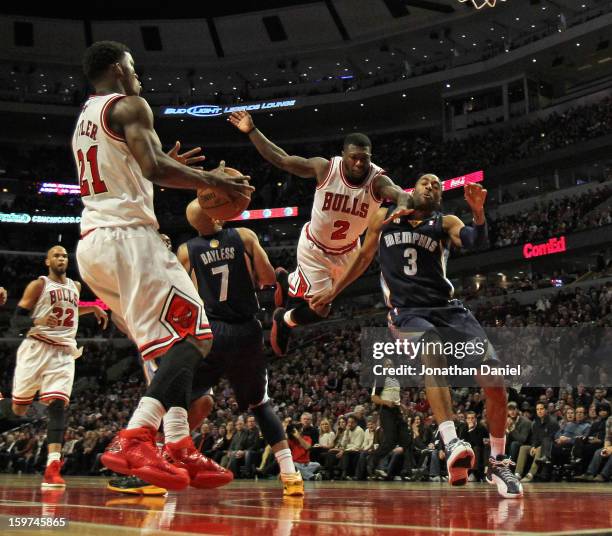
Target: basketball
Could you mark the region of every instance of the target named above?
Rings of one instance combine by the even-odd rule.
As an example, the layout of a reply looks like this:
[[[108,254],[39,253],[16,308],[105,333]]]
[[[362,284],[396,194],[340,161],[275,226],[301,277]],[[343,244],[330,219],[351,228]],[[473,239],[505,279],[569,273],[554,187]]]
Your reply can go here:
[[[247,198],[241,196],[231,197],[215,188],[207,187],[198,190],[197,195],[200,206],[204,209],[209,216],[214,219],[226,221],[236,217],[242,213],[250,205],[250,193]],[[225,167],[224,170],[228,175],[237,176],[244,175],[239,171],[230,167]]]

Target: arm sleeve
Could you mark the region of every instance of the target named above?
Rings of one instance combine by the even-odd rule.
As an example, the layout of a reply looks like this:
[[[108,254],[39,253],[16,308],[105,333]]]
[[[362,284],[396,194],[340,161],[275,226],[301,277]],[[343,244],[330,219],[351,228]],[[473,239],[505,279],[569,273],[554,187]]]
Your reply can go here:
[[[30,316],[31,311],[22,307],[17,306],[11,319],[11,327],[22,331],[33,326],[33,320]]]
[[[465,249],[478,249],[488,245],[488,227],[486,221],[481,225],[465,226],[461,228],[459,233],[462,245]]]

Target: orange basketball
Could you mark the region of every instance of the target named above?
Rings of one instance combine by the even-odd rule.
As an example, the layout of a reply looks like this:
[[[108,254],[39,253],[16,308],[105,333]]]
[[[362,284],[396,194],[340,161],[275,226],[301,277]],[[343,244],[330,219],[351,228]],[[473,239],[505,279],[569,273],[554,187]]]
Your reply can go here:
[[[242,213],[250,205],[250,193],[247,198],[242,196],[230,197],[225,193],[210,187],[205,187],[197,191],[198,202],[207,215],[214,219],[226,221],[236,217]],[[230,167],[225,167],[224,170],[227,175],[237,176],[244,175],[239,171]]]

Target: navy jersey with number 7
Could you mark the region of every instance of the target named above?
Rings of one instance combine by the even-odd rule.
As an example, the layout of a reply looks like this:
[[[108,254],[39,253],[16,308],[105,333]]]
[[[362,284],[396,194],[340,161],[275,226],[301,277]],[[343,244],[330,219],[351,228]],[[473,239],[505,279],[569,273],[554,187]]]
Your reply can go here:
[[[248,254],[245,249],[244,244],[237,230],[233,228],[226,228],[215,234],[196,237],[186,243],[192,270],[195,274],[199,292],[204,304],[207,317],[212,320],[218,320],[231,323],[249,321],[259,311],[259,307],[246,257]]]

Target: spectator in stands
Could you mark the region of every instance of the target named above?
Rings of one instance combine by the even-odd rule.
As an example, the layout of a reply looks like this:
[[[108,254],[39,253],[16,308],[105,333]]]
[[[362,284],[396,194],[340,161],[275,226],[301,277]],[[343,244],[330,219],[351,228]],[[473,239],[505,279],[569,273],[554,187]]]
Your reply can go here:
[[[312,440],[310,436],[302,434],[303,426],[301,422],[297,424],[289,424],[286,430],[289,446],[296,469],[301,473],[303,480],[314,480],[316,475],[320,468],[320,464],[310,460],[309,452],[312,446]]]
[[[612,415],[606,419],[606,429],[604,446],[596,451],[590,463],[586,472],[575,479],[578,481],[606,482],[612,480]]]
[[[566,406],[564,412],[564,417],[559,426],[559,430],[555,434],[551,454],[551,459],[553,466],[561,466],[569,462],[576,437],[582,436],[586,428],[584,421],[584,415],[585,409],[581,406],[575,410],[571,406]],[[577,420],[577,409],[581,409],[582,420]]]
[[[312,414],[308,412],[304,412],[300,417],[300,422],[302,426],[301,435],[308,435],[311,439],[311,445],[319,444],[319,432],[313,425],[313,419]]]
[[[204,454],[208,456],[209,455],[205,453],[211,452],[214,446],[215,442],[215,438],[210,428],[210,424],[208,422],[204,422],[201,426],[199,432],[194,439],[194,444],[197,449]]]
[[[576,404],[576,409],[578,409],[578,406],[582,406],[587,409],[591,404],[592,398],[586,389],[584,383],[580,383],[575,389],[573,394],[574,400]]]
[[[4,305],[6,303],[7,299],[7,292],[5,288],[4,287],[0,287],[0,306]]]
[[[506,442],[507,446],[507,453],[514,462],[516,462],[518,457],[520,447],[527,444],[531,428],[531,424],[529,421],[519,414],[518,405],[514,402],[508,402],[508,416],[506,434],[507,438]]]
[[[375,417],[371,416],[367,418],[366,429],[364,433],[364,438],[360,449],[359,456],[355,473],[355,478],[358,480],[365,480],[368,475],[367,466],[368,458],[373,455],[376,432],[376,425],[377,425]]]
[[[485,441],[488,437],[488,430],[478,422],[476,413],[473,411],[466,412],[466,426],[459,436],[462,440],[466,441],[470,444],[475,455],[475,466],[473,470],[470,470],[469,481],[481,481],[484,477],[484,472],[485,460],[489,458],[486,454],[486,446]]]
[[[431,427],[426,427],[423,418],[422,414],[417,413],[414,417],[411,426],[413,450],[415,463],[414,467],[421,472],[421,476],[425,476],[425,474],[428,470],[428,465],[431,454],[435,448],[432,431]]]
[[[367,426],[367,420],[365,414],[365,408],[361,405],[357,405],[352,413],[345,414],[344,417],[347,419],[352,416],[355,417],[358,426],[365,430]]]
[[[528,455],[532,457],[533,461],[526,475],[521,480],[525,482],[531,482],[537,474],[539,467],[550,463],[552,447],[556,432],[560,429],[556,419],[548,414],[545,402],[541,401],[536,404],[536,417],[531,425],[530,444],[521,446],[522,456],[520,451],[519,453],[520,459],[515,471],[518,475],[522,475]],[[542,480],[546,480],[550,478],[550,472],[546,471],[538,477]]]
[[[324,454],[328,452],[334,446],[336,435],[331,428],[331,426],[328,419],[324,418],[320,421],[319,428],[319,441],[312,446],[311,453],[311,457],[312,461],[320,462]]]
[[[607,420],[610,415],[610,404],[605,403],[601,403],[595,406],[598,417],[591,425],[588,431],[588,436],[577,438],[575,442],[574,455],[580,462],[584,474],[596,451],[604,446],[606,435],[606,424]]]

